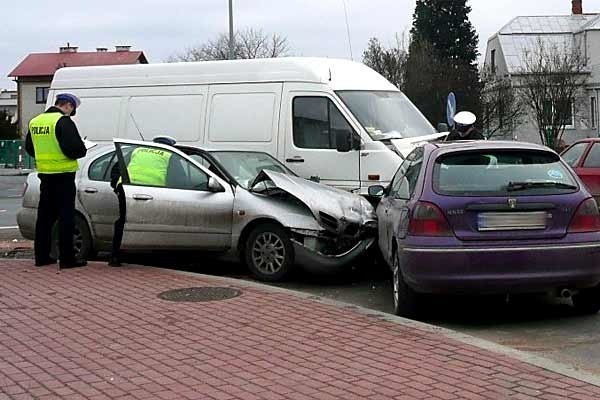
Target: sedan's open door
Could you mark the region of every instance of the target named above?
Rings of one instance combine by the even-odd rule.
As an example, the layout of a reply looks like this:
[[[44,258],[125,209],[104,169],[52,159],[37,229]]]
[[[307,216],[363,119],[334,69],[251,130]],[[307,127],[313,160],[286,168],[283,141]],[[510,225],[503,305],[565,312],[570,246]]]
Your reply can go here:
[[[172,248],[207,250],[224,250],[231,246],[232,219],[234,195],[230,185],[182,152],[172,147],[160,143],[114,139],[126,201],[126,222],[123,243],[123,249],[149,249]]]

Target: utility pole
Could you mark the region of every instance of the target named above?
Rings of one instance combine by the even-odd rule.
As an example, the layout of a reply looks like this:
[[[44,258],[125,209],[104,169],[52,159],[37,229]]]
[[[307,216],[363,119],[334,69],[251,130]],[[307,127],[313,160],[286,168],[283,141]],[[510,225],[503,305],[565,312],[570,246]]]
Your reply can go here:
[[[350,30],[350,25],[349,25],[347,9],[346,4],[346,0],[342,0],[344,10],[347,33],[350,56],[351,60],[353,60],[353,55],[351,39]]]
[[[229,60],[233,60],[235,56],[234,51],[234,40],[233,19],[233,0],[229,0]]]

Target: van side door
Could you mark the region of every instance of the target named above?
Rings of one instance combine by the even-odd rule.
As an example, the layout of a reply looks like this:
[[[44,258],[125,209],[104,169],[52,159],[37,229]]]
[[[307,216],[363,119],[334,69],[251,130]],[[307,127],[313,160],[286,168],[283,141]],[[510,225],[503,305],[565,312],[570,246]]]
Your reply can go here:
[[[335,98],[328,93],[315,91],[297,91],[291,90],[285,92],[282,110],[282,123],[284,124],[285,148],[282,161],[299,176],[343,189],[351,191],[360,189],[360,138],[342,111],[342,107]],[[350,151],[338,151],[338,133],[346,133],[351,142]]]

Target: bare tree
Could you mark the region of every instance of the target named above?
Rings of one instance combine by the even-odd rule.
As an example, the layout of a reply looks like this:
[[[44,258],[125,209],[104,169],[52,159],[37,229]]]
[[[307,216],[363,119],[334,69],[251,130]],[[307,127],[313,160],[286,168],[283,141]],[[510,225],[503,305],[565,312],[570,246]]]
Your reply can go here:
[[[289,45],[286,37],[276,33],[270,34],[266,34],[260,29],[248,28],[234,33],[234,49],[233,53],[236,59],[271,58],[285,56],[289,53]],[[229,60],[229,36],[223,32],[214,38],[204,43],[194,47],[189,48],[183,52],[170,57],[167,61],[172,62],[184,61],[185,62],[194,61]]]
[[[395,40],[395,44],[389,48],[384,47],[378,39],[374,37],[369,40],[367,48],[364,52],[362,62],[376,71],[397,87],[402,90],[404,85],[405,70],[407,57],[407,52],[405,42],[402,36],[396,35]]]
[[[589,74],[587,67],[587,59],[583,53],[580,44],[577,40],[562,45],[545,43],[541,40],[538,40],[535,50],[525,53],[523,66],[517,77],[523,102],[531,112],[542,142],[546,146],[557,149],[566,127],[571,124],[581,105],[582,93]]]
[[[482,82],[482,91],[481,100],[482,112],[480,120],[484,130],[484,134],[488,139],[493,138],[512,139],[513,133],[522,123],[526,114],[526,110],[524,106],[523,101],[517,90],[513,85],[510,79],[498,76],[494,71],[487,68],[480,71],[480,75]]]

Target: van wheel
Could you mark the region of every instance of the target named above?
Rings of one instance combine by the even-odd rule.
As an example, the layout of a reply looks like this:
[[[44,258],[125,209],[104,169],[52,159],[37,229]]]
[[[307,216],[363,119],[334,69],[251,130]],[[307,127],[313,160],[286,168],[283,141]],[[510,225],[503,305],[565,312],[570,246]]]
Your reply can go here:
[[[422,301],[421,296],[411,288],[408,285],[405,280],[401,269],[398,255],[395,253],[393,257],[393,265],[392,269],[393,273],[393,289],[394,311],[395,315],[413,319],[417,318],[421,315]]]
[[[595,287],[581,290],[580,292],[572,297],[573,306],[578,313],[583,315],[596,314],[600,311],[600,285]]]
[[[79,260],[87,260],[91,257],[93,257],[95,252],[93,246],[91,235],[87,222],[83,218],[78,215],[76,215],[74,219],[74,231],[73,242],[75,253],[75,258]],[[52,238],[51,257],[55,259],[60,259],[59,248],[59,237],[58,224],[55,224],[52,233]]]
[[[245,245],[245,260],[250,270],[259,280],[272,282],[284,280],[293,269],[294,259],[293,247],[288,235],[280,226],[270,223],[266,223],[258,226],[251,232]]]

